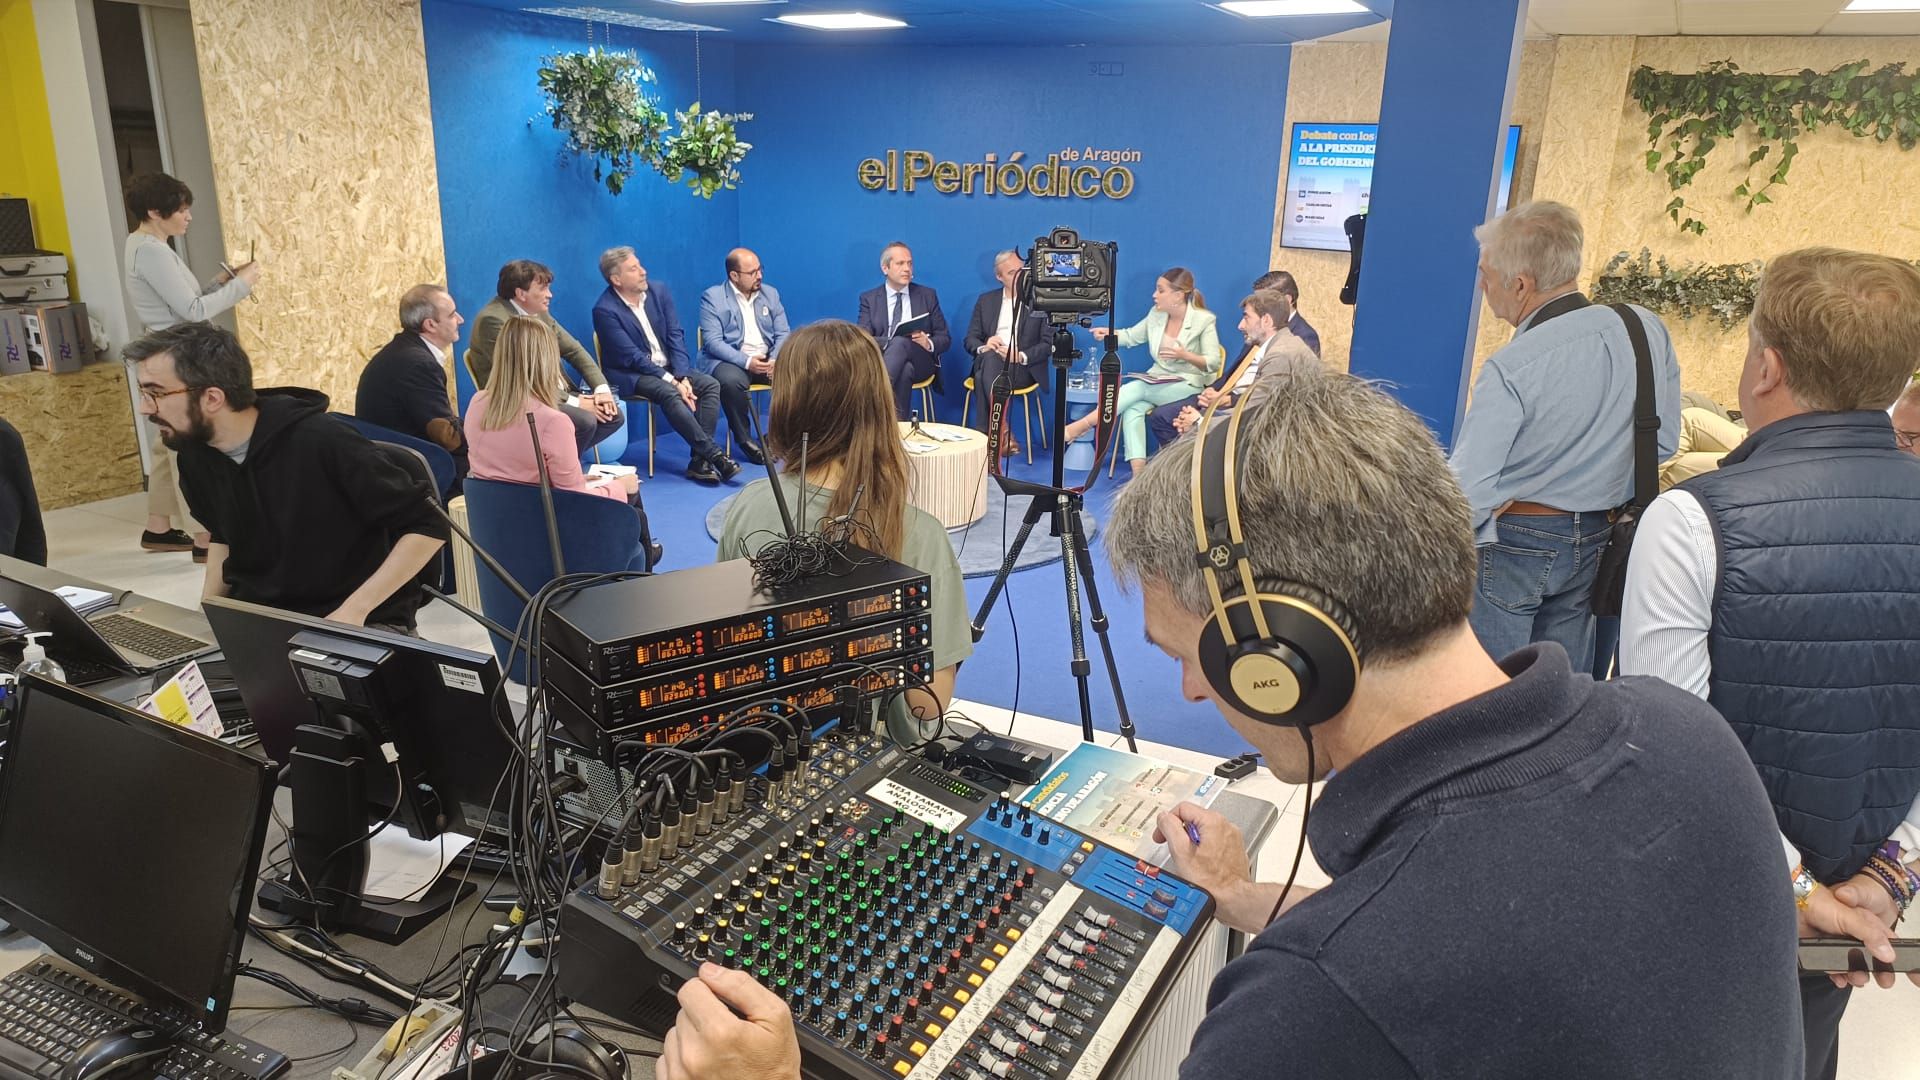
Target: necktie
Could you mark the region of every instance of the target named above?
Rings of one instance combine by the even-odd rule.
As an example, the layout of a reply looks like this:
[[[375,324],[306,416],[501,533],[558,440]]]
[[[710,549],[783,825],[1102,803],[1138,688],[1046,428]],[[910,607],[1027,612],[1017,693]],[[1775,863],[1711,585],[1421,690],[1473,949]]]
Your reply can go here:
[[[902,310],[904,291],[894,293],[888,332],[888,337],[891,338],[894,334],[894,330],[902,320]]]

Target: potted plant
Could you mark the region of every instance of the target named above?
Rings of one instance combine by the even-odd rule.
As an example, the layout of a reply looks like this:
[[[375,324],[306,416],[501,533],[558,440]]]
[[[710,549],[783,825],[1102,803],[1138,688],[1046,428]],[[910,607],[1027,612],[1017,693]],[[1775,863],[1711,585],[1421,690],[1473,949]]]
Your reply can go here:
[[[554,128],[566,134],[565,152],[591,158],[596,181],[603,179],[610,194],[620,194],[629,176],[642,164],[657,165],[661,154],[660,141],[670,119],[646,88],[655,82],[655,74],[629,53],[594,48],[546,57],[539,71],[539,82],[548,99],[546,110]]]
[[[702,113],[696,101],[686,109],[674,113],[678,128],[664,139],[659,171],[671,182],[679,182],[684,175],[688,185],[704,198],[711,198],[717,190],[735,188],[740,178],[736,167],[751,148],[751,144],[738,139],[736,123],[752,119],[751,114],[722,113],[712,110]]]

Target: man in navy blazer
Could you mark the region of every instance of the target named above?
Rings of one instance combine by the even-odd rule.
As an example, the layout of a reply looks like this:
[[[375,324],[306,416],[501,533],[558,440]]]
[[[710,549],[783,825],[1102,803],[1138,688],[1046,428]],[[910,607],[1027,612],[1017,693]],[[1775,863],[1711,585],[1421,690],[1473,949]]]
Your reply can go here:
[[[719,412],[719,383],[712,377],[693,369],[670,293],[661,283],[651,283],[632,246],[618,246],[604,252],[598,265],[610,286],[594,304],[593,319],[603,370],[615,392],[629,401],[645,401],[657,406],[691,450],[686,477],[707,484],[731,479],[741,471],[713,439]]]
[[[1017,275],[1024,265],[1018,252],[1010,249],[999,252],[994,259],[994,275],[1000,286],[979,295],[962,345],[973,358],[973,375],[976,398],[981,406],[974,412],[976,429],[986,431],[990,417],[993,386],[1005,374],[1009,393],[1035,384],[1051,353],[1051,341],[1045,314],[1036,310],[1023,311],[1019,326],[1012,325]],[[1019,445],[1004,435],[1003,454],[1019,454]]]
[[[881,262],[885,283],[860,295],[858,323],[878,340],[896,401],[897,414],[902,420],[910,417],[912,384],[936,373],[940,356],[950,345],[950,335],[934,289],[912,284],[913,264],[911,251],[903,242],[895,241],[883,248]],[[897,335],[893,328],[922,313],[931,317],[927,329],[910,335]]]
[[[412,286],[399,301],[400,331],[373,356],[359,376],[354,413],[365,421],[433,443],[448,451],[454,460],[457,492],[459,481],[468,474],[468,454],[460,418],[452,407],[444,368],[464,321],[448,291],[435,283]]]
[[[763,269],[757,254],[743,247],[731,250],[726,257],[726,282],[708,288],[701,297],[699,316],[701,368],[719,382],[721,403],[729,428],[743,455],[754,464],[764,464],[764,455],[754,436],[749,387],[753,382],[771,383],[779,347],[791,329],[777,292],[762,282]]]

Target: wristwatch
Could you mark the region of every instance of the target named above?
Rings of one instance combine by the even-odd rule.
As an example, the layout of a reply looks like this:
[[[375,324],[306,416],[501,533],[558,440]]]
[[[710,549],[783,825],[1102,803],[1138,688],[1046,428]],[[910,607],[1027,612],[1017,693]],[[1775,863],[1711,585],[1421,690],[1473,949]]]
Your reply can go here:
[[[1818,884],[1804,866],[1796,866],[1792,880],[1792,884],[1796,907],[1804,910],[1808,905],[1813,892],[1818,888]]]

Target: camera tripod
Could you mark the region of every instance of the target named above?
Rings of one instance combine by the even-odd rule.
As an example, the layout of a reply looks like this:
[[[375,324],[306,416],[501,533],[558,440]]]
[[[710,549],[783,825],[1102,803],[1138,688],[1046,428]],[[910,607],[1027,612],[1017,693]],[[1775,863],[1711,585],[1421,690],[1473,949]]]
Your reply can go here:
[[[1069,368],[1082,354],[1075,349],[1071,332],[1072,316],[1049,314],[1054,326],[1051,348],[1056,408],[1053,416],[1052,485],[1044,485],[995,474],[994,479],[1007,499],[1022,494],[1031,496],[1023,522],[970,626],[975,643],[984,635],[986,621],[1014,569],[1020,553],[1043,515],[1050,519],[1050,534],[1060,539],[1071,646],[1071,671],[1076,681],[1082,738],[1089,743],[1095,739],[1089,691],[1090,664],[1085,646],[1081,594],[1084,583],[1088,619],[1098,639],[1113,694],[1120,732],[1130,752],[1137,752],[1134,727],[1129,715],[1108,634],[1109,623],[1099,598],[1085,526],[1083,490],[1066,486],[1064,468],[1064,432]],[[996,459],[1008,397],[1004,385],[988,389],[990,462]],[[1119,363],[1111,313],[1101,366],[1117,383]],[[1110,404],[1102,400],[1095,407],[1104,410]]]

